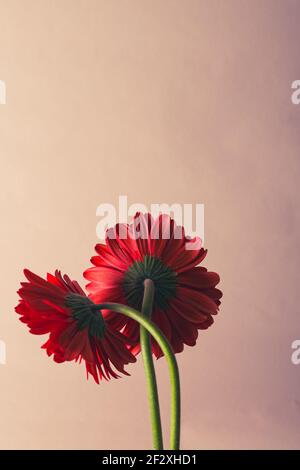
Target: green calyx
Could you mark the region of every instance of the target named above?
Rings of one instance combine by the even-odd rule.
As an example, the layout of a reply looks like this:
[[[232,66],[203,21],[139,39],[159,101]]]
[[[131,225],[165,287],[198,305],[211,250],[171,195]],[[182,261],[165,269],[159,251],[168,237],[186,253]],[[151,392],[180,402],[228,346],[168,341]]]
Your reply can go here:
[[[146,255],[142,261],[136,261],[126,272],[123,284],[124,291],[129,305],[140,311],[142,306],[144,291],[144,281],[147,279],[151,279],[155,285],[154,308],[166,309],[170,300],[176,293],[176,274],[157,257]]]
[[[69,294],[66,298],[66,306],[72,310],[73,316],[77,323],[77,325],[80,330],[87,329],[90,336],[94,337],[103,338],[105,331],[105,322],[101,313],[99,310],[95,309],[95,304],[87,297],[77,294]]]

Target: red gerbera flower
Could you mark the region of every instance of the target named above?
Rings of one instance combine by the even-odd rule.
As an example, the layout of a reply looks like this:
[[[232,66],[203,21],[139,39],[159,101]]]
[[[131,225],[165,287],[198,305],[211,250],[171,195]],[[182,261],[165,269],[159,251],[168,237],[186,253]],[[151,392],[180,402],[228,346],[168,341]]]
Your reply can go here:
[[[49,334],[49,340],[42,346],[50,357],[53,353],[53,360],[59,363],[73,360],[78,361],[85,360],[87,373],[92,375],[97,383],[103,378],[107,379],[119,377],[112,367],[113,366],[120,372],[129,375],[124,369],[124,365],[136,360],[125,344],[125,338],[119,331],[115,331],[109,322],[105,321],[100,313],[93,308],[93,302],[89,299],[76,281],[71,281],[67,275],[62,276],[59,271],[55,271],[55,275],[47,274],[47,281],[26,269],[24,273],[29,282],[22,282],[18,292],[21,299],[18,305],[15,309],[21,316],[20,320],[28,325],[31,333],[40,335]]]
[[[199,329],[207,329],[213,322],[213,316],[217,313],[222,293],[216,287],[220,280],[218,273],[208,272],[206,268],[197,266],[205,258],[207,251],[201,247],[201,241],[198,237],[191,239],[185,236],[184,228],[176,225],[175,221],[166,215],[160,215],[155,221],[150,214],[136,213],[132,224],[117,224],[114,229],[109,229],[106,234],[106,244],[96,244],[97,255],[90,260],[96,266],[86,270],[84,275],[90,282],[86,287],[93,301],[97,303],[112,302],[124,303],[139,310],[141,309],[144,290],[144,280],[149,277],[155,284],[155,293],[152,319],[163,331],[176,353],[181,352],[185,344],[191,346],[195,345]],[[111,311],[107,311],[103,314],[136,345],[131,349],[136,354],[139,350],[139,327],[134,321]],[[153,341],[153,351],[157,358],[163,354],[158,345]]]

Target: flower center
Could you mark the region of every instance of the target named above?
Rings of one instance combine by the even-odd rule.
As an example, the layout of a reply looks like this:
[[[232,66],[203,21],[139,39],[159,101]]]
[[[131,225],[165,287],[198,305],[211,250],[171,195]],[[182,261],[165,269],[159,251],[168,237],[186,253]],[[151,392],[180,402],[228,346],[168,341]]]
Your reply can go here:
[[[148,255],[146,255],[142,261],[137,261],[127,270],[123,285],[128,304],[134,308],[140,310],[142,306],[144,291],[144,283],[145,279],[151,279],[153,282],[155,287],[154,308],[166,309],[169,303],[170,298],[174,297],[176,290],[176,275],[170,268],[163,264],[159,258]]]
[[[77,325],[80,330],[87,329],[89,334],[93,337],[97,337],[100,338],[104,336],[105,328],[105,323],[102,315],[100,311],[93,309],[94,304],[88,297],[77,294],[69,294],[66,298],[66,304],[72,311],[73,317],[76,321]]]

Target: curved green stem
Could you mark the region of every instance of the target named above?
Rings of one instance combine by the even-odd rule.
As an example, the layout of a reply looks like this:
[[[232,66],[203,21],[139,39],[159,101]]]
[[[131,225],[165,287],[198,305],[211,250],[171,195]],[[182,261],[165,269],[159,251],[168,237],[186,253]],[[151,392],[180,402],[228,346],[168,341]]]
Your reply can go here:
[[[150,416],[152,428],[153,442],[153,447],[155,450],[159,450],[163,449],[163,440],[161,422],[159,401],[156,377],[152,354],[150,335],[145,327],[140,326],[140,343],[144,366],[147,385],[147,389],[150,412]],[[144,282],[144,294],[142,308],[142,312],[146,317],[150,318],[152,313],[152,309],[154,297],[154,284],[152,280],[146,279]]]
[[[170,435],[170,450],[179,450],[180,442],[180,383],[178,365],[175,356],[169,343],[166,337],[156,325],[143,314],[131,307],[116,303],[105,303],[94,306],[100,310],[109,310],[123,314],[136,321],[150,333],[159,345],[166,358],[170,373],[171,393],[171,412]]]

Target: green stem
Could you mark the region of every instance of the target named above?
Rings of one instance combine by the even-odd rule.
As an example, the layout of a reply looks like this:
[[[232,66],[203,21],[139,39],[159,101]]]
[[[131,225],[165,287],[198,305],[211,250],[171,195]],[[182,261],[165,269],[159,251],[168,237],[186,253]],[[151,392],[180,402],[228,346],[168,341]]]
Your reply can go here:
[[[161,422],[159,401],[156,378],[155,370],[152,355],[150,336],[146,328],[140,325],[140,342],[144,365],[144,367],[147,385],[147,389],[150,412],[150,416],[152,428],[153,443],[153,447],[155,450],[159,450],[163,449],[163,440]],[[142,312],[146,317],[151,318],[154,296],[154,284],[152,280],[146,279],[144,282],[144,294],[142,308]]]
[[[109,310],[123,314],[136,321],[146,329],[153,337],[159,345],[166,358],[169,369],[171,389],[171,412],[170,435],[170,450],[179,450],[180,440],[180,385],[178,365],[174,354],[170,345],[166,337],[156,325],[143,314],[131,307],[116,303],[104,303],[94,306],[100,310]]]

